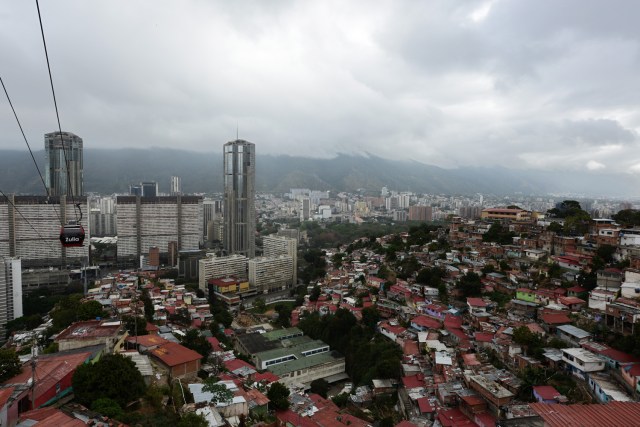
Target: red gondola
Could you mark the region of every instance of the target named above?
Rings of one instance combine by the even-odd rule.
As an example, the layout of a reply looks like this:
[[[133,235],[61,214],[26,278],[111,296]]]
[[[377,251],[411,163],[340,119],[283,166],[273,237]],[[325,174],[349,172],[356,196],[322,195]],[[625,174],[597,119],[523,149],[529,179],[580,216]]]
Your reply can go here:
[[[85,237],[85,232],[83,227],[79,224],[71,224],[71,223],[61,227],[60,235],[60,241],[63,247],[82,247]]]

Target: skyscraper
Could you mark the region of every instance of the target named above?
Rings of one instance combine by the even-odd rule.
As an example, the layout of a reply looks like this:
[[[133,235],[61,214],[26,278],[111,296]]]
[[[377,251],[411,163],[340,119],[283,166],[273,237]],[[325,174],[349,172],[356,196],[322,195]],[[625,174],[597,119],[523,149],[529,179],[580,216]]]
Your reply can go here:
[[[242,140],[235,140],[224,144],[223,152],[224,186],[224,236],[223,243],[227,254],[240,254],[252,259],[255,255],[255,234],[256,224],[255,201],[255,144]]]
[[[7,322],[23,316],[22,295],[22,279],[21,260],[18,258],[5,257],[0,259],[0,342],[4,342]]]
[[[83,139],[70,132],[53,132],[45,134],[45,142],[46,164],[45,172],[46,176],[46,183],[50,196],[59,196],[64,195],[75,196],[79,196],[83,195]],[[69,172],[67,175],[67,168]]]
[[[172,196],[181,195],[182,193],[182,185],[181,178],[178,176],[171,176],[170,181],[170,195]]]

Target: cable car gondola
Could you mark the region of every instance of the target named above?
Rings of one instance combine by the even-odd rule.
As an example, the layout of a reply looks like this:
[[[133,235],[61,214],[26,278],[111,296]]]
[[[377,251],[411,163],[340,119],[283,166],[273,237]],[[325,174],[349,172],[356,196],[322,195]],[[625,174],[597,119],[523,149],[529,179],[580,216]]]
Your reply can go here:
[[[60,231],[60,241],[63,247],[82,247],[85,237],[85,233],[84,229],[81,224],[77,223],[70,223],[63,226]]]

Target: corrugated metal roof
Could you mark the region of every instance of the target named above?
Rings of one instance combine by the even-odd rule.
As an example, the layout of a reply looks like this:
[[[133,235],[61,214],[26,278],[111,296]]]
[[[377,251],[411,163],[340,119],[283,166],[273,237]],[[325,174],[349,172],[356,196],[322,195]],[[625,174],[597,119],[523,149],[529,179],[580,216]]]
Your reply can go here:
[[[529,406],[544,419],[546,425],[550,427],[598,427],[605,426],[628,427],[636,427],[640,425],[640,402],[611,402],[608,404],[566,405],[534,403]]]

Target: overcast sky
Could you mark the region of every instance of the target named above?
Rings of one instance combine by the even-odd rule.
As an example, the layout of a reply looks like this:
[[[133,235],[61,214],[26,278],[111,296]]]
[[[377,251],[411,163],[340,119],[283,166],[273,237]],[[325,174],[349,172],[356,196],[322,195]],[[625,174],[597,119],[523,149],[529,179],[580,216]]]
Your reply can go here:
[[[640,173],[640,30],[638,1],[398,1],[283,1],[40,0],[63,129],[82,136],[86,148],[125,147],[166,147],[219,152],[223,143],[237,136],[256,143],[258,153],[330,157],[337,153],[367,153],[397,159],[413,159],[440,166],[493,165],[522,168]],[[34,0],[5,0],[0,11],[0,71],[33,149],[43,150],[43,134],[57,129]],[[26,149],[4,96],[0,101],[0,148]]]

